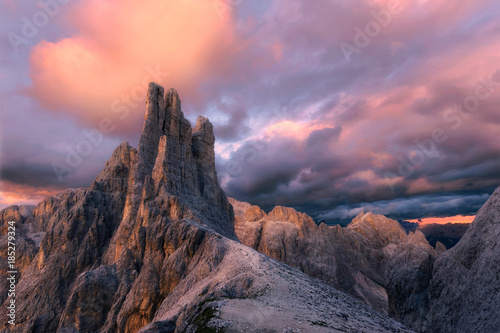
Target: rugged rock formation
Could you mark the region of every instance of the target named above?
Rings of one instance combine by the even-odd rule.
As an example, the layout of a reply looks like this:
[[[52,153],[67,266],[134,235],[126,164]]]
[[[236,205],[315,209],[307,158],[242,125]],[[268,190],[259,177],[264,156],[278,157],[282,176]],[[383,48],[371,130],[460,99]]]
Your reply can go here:
[[[422,233],[418,230],[414,233],[410,233],[407,242],[398,245],[395,249],[389,261],[390,273],[387,287],[389,302],[389,315],[401,321],[405,320],[404,318],[412,317],[412,322],[420,321],[421,315],[427,312],[429,306],[426,291],[430,282],[430,274],[432,270],[432,265],[438,254],[437,251],[432,251],[430,246]]]
[[[261,254],[237,242],[234,227],[233,211],[218,183],[214,163],[214,139],[212,126],[206,118],[200,117],[193,131],[181,111],[180,99],[172,88],[165,95],[162,87],[152,83],[149,87],[144,127],[137,150],[124,143],[119,146],[89,189],[70,189],[48,198],[35,207],[32,213],[24,207],[11,207],[1,212],[2,237],[0,243],[4,244],[6,225],[12,218],[18,222],[18,264],[20,273],[18,277],[16,327],[8,326],[5,311],[0,312],[2,332],[285,332],[406,332],[402,325],[384,316],[346,295],[300,272]],[[297,237],[306,237],[316,224],[305,216],[286,209],[277,209],[274,215],[276,219],[288,218],[297,223]],[[262,213],[257,210],[248,214],[250,219],[258,219]],[[5,295],[2,288],[2,309],[6,308]]]
[[[498,188],[477,214],[475,219],[459,243],[438,258],[435,262],[428,296],[430,301],[429,312],[424,316],[429,331],[438,332],[498,332],[500,325],[500,316],[496,315],[500,306],[500,188]]]
[[[0,221],[14,221],[16,253],[16,264],[18,276],[22,276],[24,272],[38,252],[39,245],[44,233],[38,232],[39,228],[30,218],[34,207],[30,206],[12,206],[0,211]],[[8,227],[7,223],[0,224],[0,248],[3,249],[0,258],[0,267],[5,268],[0,271],[0,304],[4,302],[7,297],[8,290],[7,271],[8,263],[7,259],[8,239],[7,231]]]
[[[391,315],[418,331],[425,332],[499,332],[500,318],[496,315],[500,302],[500,188],[498,188],[478,213],[475,219],[459,242],[451,250],[444,251],[444,245],[437,243],[436,248],[440,249],[440,255],[436,258],[431,257],[424,261],[425,254],[413,252],[412,257],[417,270],[399,271],[399,286],[393,286],[394,294],[391,310]],[[412,262],[412,258],[403,258],[407,262]]]
[[[418,230],[407,235],[399,223],[379,215],[361,213],[346,228],[328,227],[324,224],[317,226],[311,218],[290,208],[277,207],[267,215],[256,206],[229,199],[234,208],[236,220],[235,231],[241,242],[263,253],[298,269],[361,300],[379,311],[385,312],[420,332],[498,332],[500,321],[498,316],[493,315],[500,304],[500,187],[479,212],[475,220],[455,247],[447,251],[445,246],[437,240],[435,250],[431,247],[422,231]]]
[[[436,241],[436,245],[435,247],[437,252],[440,254],[446,251],[447,249],[445,245],[438,241]]]
[[[319,279],[334,287],[351,295],[383,313],[389,313],[392,297],[398,297],[401,288],[407,288],[401,279],[406,276],[401,272],[416,273],[420,267],[427,267],[429,258],[435,258],[438,254],[427,242],[421,232],[407,234],[398,222],[379,215],[360,213],[345,229],[338,226],[328,226],[323,223],[317,226],[312,218],[291,208],[277,206],[267,215],[258,207],[229,198],[234,208],[236,220],[235,231],[242,243]],[[405,297],[414,297],[408,288]],[[411,292],[420,292],[420,288],[412,288]]]

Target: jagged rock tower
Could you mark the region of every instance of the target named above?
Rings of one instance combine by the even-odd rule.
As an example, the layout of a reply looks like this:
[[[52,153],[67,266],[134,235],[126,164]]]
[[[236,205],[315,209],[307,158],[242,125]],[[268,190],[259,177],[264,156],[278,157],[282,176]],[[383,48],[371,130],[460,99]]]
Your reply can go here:
[[[197,215],[199,221],[210,222],[209,226],[228,237],[235,238],[233,224],[234,218],[232,208],[218,183],[215,162],[213,126],[206,117],[199,116],[194,131],[181,110],[181,102],[175,89],[169,89],[166,94],[161,86],[153,82],[148,86],[147,107],[144,124],[137,151],[124,143],[117,150],[103,172],[93,184],[92,189],[101,189],[101,179],[105,180],[103,186],[109,185],[108,177],[120,168],[122,155],[133,156],[133,160],[126,160],[129,164],[128,189],[124,219],[134,220],[144,214],[144,206],[140,206],[147,200],[155,197],[170,198],[179,201]]]
[[[212,244],[205,232],[235,239],[233,210],[218,183],[215,164],[213,127],[207,118],[199,116],[194,131],[181,110],[181,102],[176,91],[170,88],[164,95],[164,88],[155,83],[150,83],[147,96],[147,108],[143,129],[137,151],[126,142],[116,148],[104,169],[97,177],[90,189],[66,190],[40,203],[31,214],[20,215],[19,210],[8,210],[2,214],[3,220],[15,219],[29,226],[25,229],[40,231],[44,239],[38,244],[33,244],[31,236],[20,232],[21,241],[26,248],[20,256],[27,257],[20,270],[18,305],[24,309],[17,314],[19,324],[13,331],[27,329],[40,332],[71,331],[135,331],[151,321],[161,301],[193,268],[188,265],[197,253],[197,260],[204,256],[207,264],[215,266],[221,257],[211,253],[221,251],[220,246]],[[0,292],[0,303],[6,299],[6,292]]]
[[[138,240],[133,236],[138,234],[141,226],[135,221],[147,219],[152,210],[169,211],[173,217],[193,220],[231,239],[236,239],[233,226],[234,218],[232,208],[218,183],[215,162],[213,126],[206,117],[199,116],[194,131],[182,112],[180,99],[175,89],[169,89],[166,94],[161,86],[153,82],[149,86],[147,97],[147,106],[144,124],[137,151],[125,142],[118,147],[103,171],[92,185],[92,189],[103,190],[110,186],[123,193],[122,186],[126,183],[126,195],[125,207],[119,229],[111,241],[111,248],[115,248],[114,253],[108,250],[108,259],[112,261],[121,257],[123,248],[136,249]],[[123,172],[124,168],[128,170],[127,176]],[[115,179],[119,179],[118,184],[114,184]]]
[[[377,313],[349,297],[239,243],[235,235],[233,210],[217,181],[214,158],[214,138],[212,124],[205,118],[200,116],[193,131],[181,111],[180,99],[174,89],[165,92],[158,84],[151,83],[148,90],[146,115],[143,130],[137,151],[126,142],[117,147],[90,189],[69,189],[44,200],[31,211],[24,207],[12,206],[0,212],[0,248],[7,248],[7,221],[16,221],[17,266],[18,272],[16,326],[8,326],[6,311],[0,311],[0,331],[5,332],[133,332],[154,333],[209,332],[281,332],[291,326],[304,331],[327,332],[344,329],[359,332],[406,332],[401,325]],[[7,308],[7,281],[2,270],[0,274],[0,303],[3,310]],[[6,268],[6,257],[0,252],[0,264]]]

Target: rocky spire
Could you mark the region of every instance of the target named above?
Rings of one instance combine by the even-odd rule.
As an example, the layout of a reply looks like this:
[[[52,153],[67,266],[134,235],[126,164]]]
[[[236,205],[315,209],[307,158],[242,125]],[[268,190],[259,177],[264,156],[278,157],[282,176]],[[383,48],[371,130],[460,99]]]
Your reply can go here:
[[[127,203],[124,219],[132,220],[136,218],[145,197],[152,198],[160,196],[165,197],[174,196],[185,206],[202,217],[204,221],[208,221],[216,231],[234,238],[233,215],[232,209],[219,185],[215,165],[215,160],[213,127],[207,118],[200,116],[193,132],[190,122],[185,118],[181,108],[181,101],[176,90],[170,89],[164,94],[164,88],[152,81],[149,86],[146,103],[147,107],[144,124],[137,151],[137,160],[131,168],[132,174],[129,181]]]
[[[152,82],[151,81],[147,95],[147,105],[145,118],[143,128],[140,139],[138,149],[137,172],[135,181],[142,182],[147,174],[150,174],[154,165],[158,149],[159,139],[164,133],[161,124],[164,123],[166,115],[164,96],[164,88]]]
[[[218,195],[217,176],[215,168],[215,153],[214,148],[215,138],[212,125],[206,117],[199,116],[193,132],[192,143],[192,152],[197,166],[199,189],[203,197],[214,199]]]
[[[500,306],[499,274],[500,270],[500,186],[495,191],[478,212],[475,218],[462,238],[456,245],[438,257],[433,267],[431,284],[428,293],[430,304],[428,313],[420,313],[429,327],[436,331],[445,332],[498,332],[500,325],[500,316],[490,314],[493,308],[497,314]]]
[[[367,308],[343,294],[254,251],[235,241],[232,209],[218,183],[216,176],[213,128],[208,119],[200,117],[193,131],[182,113],[180,100],[175,90],[164,91],[159,85],[152,83],[149,88],[144,128],[137,151],[125,142],[118,147],[90,189],[69,189],[45,200],[32,211],[16,206],[0,212],[0,246],[7,248],[7,225],[12,218],[16,220],[17,277],[16,292],[16,326],[8,324],[7,311],[0,311],[0,332],[195,332],[212,330],[242,331],[244,327],[252,327],[254,332],[273,331],[286,327],[303,327],[309,319],[318,321],[328,332],[333,327],[342,327],[349,331],[361,331],[368,326],[372,332],[404,332],[400,325]],[[6,276],[0,273],[0,304],[5,310],[10,303]],[[326,296],[312,303],[316,295]],[[0,262],[6,262],[5,254],[0,256]]]

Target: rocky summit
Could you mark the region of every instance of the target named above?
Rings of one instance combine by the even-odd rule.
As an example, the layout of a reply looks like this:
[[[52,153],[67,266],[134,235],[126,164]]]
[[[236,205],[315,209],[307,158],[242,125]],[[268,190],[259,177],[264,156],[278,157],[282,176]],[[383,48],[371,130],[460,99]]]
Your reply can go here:
[[[312,218],[291,208],[277,207],[267,214],[256,206],[229,198],[234,208],[236,234],[242,243],[322,281],[354,297],[382,313],[386,313],[418,332],[453,333],[458,332],[499,333],[500,319],[496,314],[500,305],[500,188],[498,188],[478,213],[475,219],[459,242],[449,250],[439,241],[433,249],[420,230],[407,234],[398,222],[373,213],[360,213],[345,229],[338,226],[316,225]]]
[[[421,232],[417,231],[407,235],[399,223],[384,216],[370,213],[360,213],[345,229],[338,226],[317,225],[312,218],[291,208],[277,206],[268,215],[258,207],[229,198],[236,216],[235,230],[238,237],[242,243],[280,261],[298,269],[354,297],[384,314],[393,313],[392,309],[395,298],[399,297],[404,293],[406,297],[419,297],[420,290],[407,290],[405,271],[409,274],[429,273],[429,260],[437,257],[438,252],[431,247]]]
[[[463,332],[499,333],[500,319],[496,314],[500,304],[500,188],[498,188],[478,213],[475,219],[459,242],[449,250],[439,241],[433,249],[420,230],[406,234],[399,223],[384,216],[361,212],[345,229],[338,226],[316,225],[312,218],[291,208],[277,207],[267,214],[258,207],[229,198],[234,208],[236,234],[242,243],[322,281],[354,297],[382,313],[387,314],[418,332],[448,333]]]
[[[280,250],[274,243],[290,233],[277,224],[268,225],[269,232],[245,227],[236,223],[238,233],[247,232],[250,247],[240,243],[237,238],[233,209],[219,185],[215,168],[213,127],[205,117],[199,117],[193,130],[181,111],[181,102],[176,91],[171,89],[165,93],[161,86],[151,82],[148,90],[146,115],[140,140],[137,150],[125,142],[116,148],[104,169],[97,177],[90,188],[69,189],[46,199],[35,207],[12,206],[0,212],[1,226],[0,246],[6,249],[8,221],[15,221],[17,254],[16,326],[7,325],[6,311],[0,312],[1,332],[307,332],[409,332],[404,326],[346,294],[304,273],[314,273],[315,263],[306,270],[306,257],[299,257],[297,264],[288,260],[290,248]],[[323,225],[318,227],[306,216],[285,208],[279,208],[265,218],[292,221],[296,227],[290,237],[308,237],[309,233],[327,230]],[[7,281],[4,274],[1,278],[0,301],[4,310],[7,306]],[[244,212],[249,221],[262,221],[265,215],[256,208]],[[375,281],[377,269],[348,278],[347,283],[353,278]],[[371,239],[371,235],[360,235],[352,250]],[[254,248],[300,268],[303,272],[258,252]],[[331,264],[348,266],[349,257],[345,257]],[[1,251],[0,264],[6,268],[5,251]],[[343,275],[335,273],[331,276],[332,284]],[[383,238],[380,244],[390,243],[392,239]],[[309,248],[306,241],[297,251]],[[318,249],[330,251],[326,242],[323,247]],[[318,265],[328,265],[323,259]]]

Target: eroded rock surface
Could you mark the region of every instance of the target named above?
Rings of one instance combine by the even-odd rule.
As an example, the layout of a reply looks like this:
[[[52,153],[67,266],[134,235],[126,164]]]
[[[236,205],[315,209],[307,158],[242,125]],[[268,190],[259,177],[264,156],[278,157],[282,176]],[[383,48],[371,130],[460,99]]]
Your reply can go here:
[[[500,327],[500,316],[498,316],[500,305],[500,188],[498,188],[477,214],[475,219],[460,241],[452,248],[439,257],[434,264],[428,297],[430,304],[428,313],[424,314],[421,320],[426,322],[425,328],[433,332],[498,332]],[[412,323],[413,327],[419,327]]]
[[[500,188],[498,188],[480,210],[462,238],[454,247],[448,250],[438,241],[436,247],[440,253],[437,258],[430,257],[424,252],[413,249],[408,256],[397,256],[394,266],[398,267],[400,262],[408,263],[405,270],[394,270],[395,278],[391,288],[392,293],[390,315],[421,332],[443,332],[447,333],[464,332],[483,332],[494,333],[499,331],[500,318],[497,314],[500,302]]]
[[[312,218],[291,208],[277,206],[268,215],[258,207],[229,198],[235,213],[236,220],[235,231],[242,243],[304,272],[328,284],[353,296],[383,313],[388,313],[393,305],[392,298],[400,296],[418,298],[417,294],[428,286],[428,279],[420,282],[424,286],[410,287],[406,285],[407,274],[419,274],[419,269],[427,273],[431,262],[437,256],[437,252],[431,247],[420,231],[407,235],[399,223],[383,216],[370,213],[360,213],[345,229],[338,226],[316,225]]]
[[[200,116],[193,130],[181,111],[181,102],[174,89],[165,92],[159,85],[151,83],[148,92],[146,117],[138,148],[133,148],[126,142],[119,146],[89,189],[70,189],[48,198],[35,207],[32,212],[22,207],[10,207],[0,213],[3,236],[8,219],[16,219],[20,226],[18,266],[20,270],[16,301],[17,306],[16,327],[8,326],[4,310],[0,315],[2,332],[313,332],[408,332],[403,326],[339,291],[239,243],[235,235],[233,210],[217,181],[214,159],[214,140],[212,124]],[[290,219],[297,226],[292,237],[306,237],[315,227],[314,222],[302,214],[286,209],[278,209],[273,217]],[[263,212],[256,210],[248,213],[249,219],[258,220]],[[6,302],[2,288],[1,300]]]

